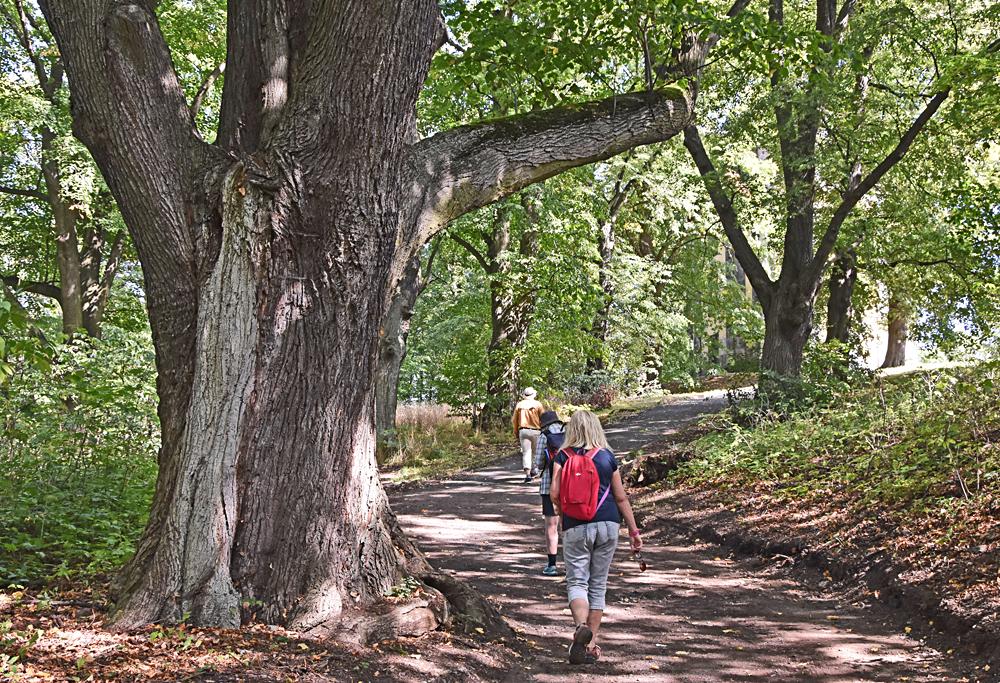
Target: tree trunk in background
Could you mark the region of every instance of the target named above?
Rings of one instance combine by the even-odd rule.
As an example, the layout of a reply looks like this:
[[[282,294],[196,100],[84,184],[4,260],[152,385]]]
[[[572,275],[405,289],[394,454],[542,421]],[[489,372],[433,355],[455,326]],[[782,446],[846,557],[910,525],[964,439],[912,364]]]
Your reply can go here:
[[[843,226],[856,205],[906,154],[918,135],[950,95],[948,88],[934,93],[885,157],[864,176],[860,159],[848,159],[845,188],[818,242],[815,233],[817,184],[817,142],[824,102],[822,92],[802,88],[806,82],[784,76],[779,68],[770,77],[775,127],[780,149],[780,163],[784,184],[784,234],[781,270],[776,281],[771,278],[748,239],[724,182],[705,148],[696,125],[685,128],[684,143],[696,165],[725,232],[765,312],[765,336],[761,360],[762,370],[792,379],[800,374],[804,348],[811,330],[813,309],[818,288]],[[834,2],[816,0],[815,27],[824,50],[829,52],[847,29],[857,4],[847,2],[838,13]],[[771,0],[768,11],[769,24],[779,32],[785,26],[785,0]],[[855,92],[858,108],[857,126],[862,123],[868,86],[867,75],[857,78]]]
[[[99,337],[105,307],[121,259],[125,235],[121,231],[110,243],[106,238],[102,220],[115,210],[112,198],[100,192],[90,208],[90,218],[82,215],[76,199],[64,195],[64,165],[58,149],[59,137],[48,124],[40,127],[40,169],[45,191],[2,188],[4,192],[25,195],[47,204],[51,212],[59,284],[23,281],[15,276],[3,276],[8,285],[53,299],[60,305],[63,331],[68,336],[84,330],[90,336]],[[31,35],[28,27],[37,27],[39,20],[30,4],[17,4],[18,18],[6,11],[7,29],[17,40],[23,53],[34,68],[37,95],[56,110],[65,106],[65,73],[63,61],[58,58],[47,61],[58,49],[49,39]]]
[[[399,632],[402,613],[380,613],[382,595],[403,574],[420,571],[388,508],[375,465],[374,381],[380,325],[391,292],[423,243],[453,219],[563,171],[673,136],[691,122],[694,95],[681,89],[635,94],[448,130],[416,143],[415,105],[434,53],[446,36],[439,8],[433,0],[403,0],[391,3],[288,3],[272,0],[229,3],[227,69],[216,145],[200,139],[154,14],[147,5],[106,0],[41,0],[73,88],[74,133],[89,147],[119,205],[142,262],[156,358],[162,444],[156,489],[146,529],[114,586],[116,625],[129,628],[157,622],[234,627],[249,618],[305,629],[347,628],[365,638],[364,613],[384,638]],[[437,604],[405,612],[426,630],[444,615]]]
[[[482,234],[485,249],[457,234],[451,234],[451,239],[468,251],[484,269],[490,289],[491,319],[491,336],[486,351],[487,368],[486,401],[476,418],[477,427],[487,429],[505,423],[518,397],[521,361],[537,296],[530,282],[530,266],[526,268],[524,264],[535,258],[538,246],[537,222],[539,209],[534,191],[521,194],[521,204],[525,211],[528,223],[521,236],[517,252],[512,253],[510,248],[514,208],[511,202],[498,205],[494,214],[492,231]]]
[[[420,272],[420,259],[414,259],[404,273],[395,293],[391,298],[387,312],[383,317],[379,335],[379,344],[376,374],[375,422],[377,435],[380,440],[395,429],[399,373],[406,351],[406,339],[409,329],[409,321],[418,293],[417,285]]]
[[[487,402],[480,416],[480,427],[487,428],[502,425],[508,421],[519,394],[521,375],[521,365],[526,349],[528,335],[537,300],[537,292],[531,281],[531,263],[537,256],[539,240],[540,200],[538,191],[532,189],[521,194],[521,205],[526,215],[526,224],[519,240],[516,253],[518,264],[509,252],[513,217],[510,204],[498,208],[485,255],[486,268],[490,284],[491,316],[491,336],[487,351]]]
[[[781,377],[794,378],[799,376],[803,359],[805,347],[812,329],[814,293],[803,292],[779,282],[779,289],[764,307],[765,333],[761,358],[761,370]]]
[[[591,334],[599,344],[596,352],[586,361],[589,370],[603,370],[605,366],[606,343],[608,336],[611,310],[614,298],[614,284],[611,271],[616,241],[615,229],[619,214],[635,184],[634,178],[623,184],[624,168],[617,179],[613,193],[608,202],[608,213],[601,227],[601,231],[598,237],[599,265],[599,283],[602,293],[602,302],[593,323]]]
[[[908,311],[906,306],[896,295],[891,293],[889,301],[887,318],[888,322],[888,339],[886,355],[880,368],[891,368],[904,366],[906,362],[906,347],[908,335]]]
[[[827,307],[827,319],[826,342],[836,341],[848,343],[852,308],[852,296],[857,279],[856,254],[855,249],[849,249],[838,253],[833,263],[829,280],[829,295]]]
[[[417,299],[429,283],[439,241],[435,240],[423,267],[419,256],[411,260],[398,284],[390,301],[379,331],[379,348],[376,372],[376,434],[380,440],[395,429],[400,369],[406,355],[406,343],[409,332],[409,325]]]

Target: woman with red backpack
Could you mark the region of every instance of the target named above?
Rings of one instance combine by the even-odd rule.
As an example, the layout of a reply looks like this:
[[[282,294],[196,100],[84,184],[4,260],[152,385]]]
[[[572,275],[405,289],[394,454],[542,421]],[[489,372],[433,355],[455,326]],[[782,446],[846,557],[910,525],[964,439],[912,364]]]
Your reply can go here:
[[[556,511],[562,515],[564,557],[569,605],[575,624],[573,640],[569,650],[569,663],[574,664],[594,663],[599,659],[601,652],[596,640],[604,610],[608,574],[618,541],[620,522],[623,518],[629,530],[632,551],[638,551],[643,545],[614,455],[610,449],[598,417],[589,411],[580,410],[574,413],[567,426],[564,447],[555,458],[550,489],[550,496]]]

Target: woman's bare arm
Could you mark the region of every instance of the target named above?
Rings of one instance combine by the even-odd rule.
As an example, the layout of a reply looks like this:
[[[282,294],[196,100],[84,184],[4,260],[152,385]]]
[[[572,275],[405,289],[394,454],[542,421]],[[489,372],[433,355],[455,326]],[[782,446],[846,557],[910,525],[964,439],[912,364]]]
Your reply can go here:
[[[613,473],[611,485],[612,489],[612,494],[618,507],[619,511],[624,519],[629,530],[631,545],[632,549],[636,551],[642,547],[642,542],[630,503],[621,478],[620,472],[617,470]]]

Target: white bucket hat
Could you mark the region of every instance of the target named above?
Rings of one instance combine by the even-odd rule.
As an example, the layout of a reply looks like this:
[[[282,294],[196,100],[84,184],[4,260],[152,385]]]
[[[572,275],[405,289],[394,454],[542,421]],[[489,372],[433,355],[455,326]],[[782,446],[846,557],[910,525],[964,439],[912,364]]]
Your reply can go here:
[[[528,399],[533,398],[538,394],[535,389],[531,387],[526,387],[523,392],[523,397]]]

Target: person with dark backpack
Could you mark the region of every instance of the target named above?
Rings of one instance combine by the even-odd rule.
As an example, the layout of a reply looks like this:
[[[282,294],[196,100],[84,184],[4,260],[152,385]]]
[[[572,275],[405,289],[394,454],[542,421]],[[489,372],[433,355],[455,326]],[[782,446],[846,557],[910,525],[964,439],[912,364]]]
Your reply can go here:
[[[569,651],[569,663],[574,664],[594,663],[601,657],[601,651],[596,641],[604,611],[607,582],[610,566],[617,546],[621,519],[627,524],[633,553],[641,549],[642,541],[621,477],[616,460],[597,417],[589,411],[581,410],[574,413],[567,426],[564,446],[554,459],[550,495],[556,511],[562,515],[564,557],[569,605],[574,621],[575,629]]]
[[[541,498],[545,530],[546,548],[548,563],[541,573],[547,576],[555,576],[559,573],[556,567],[556,561],[558,549],[558,525],[559,519],[549,496],[554,460],[563,445],[565,438],[564,424],[555,411],[544,411],[540,417],[540,433],[535,469],[541,473],[539,491]]]

